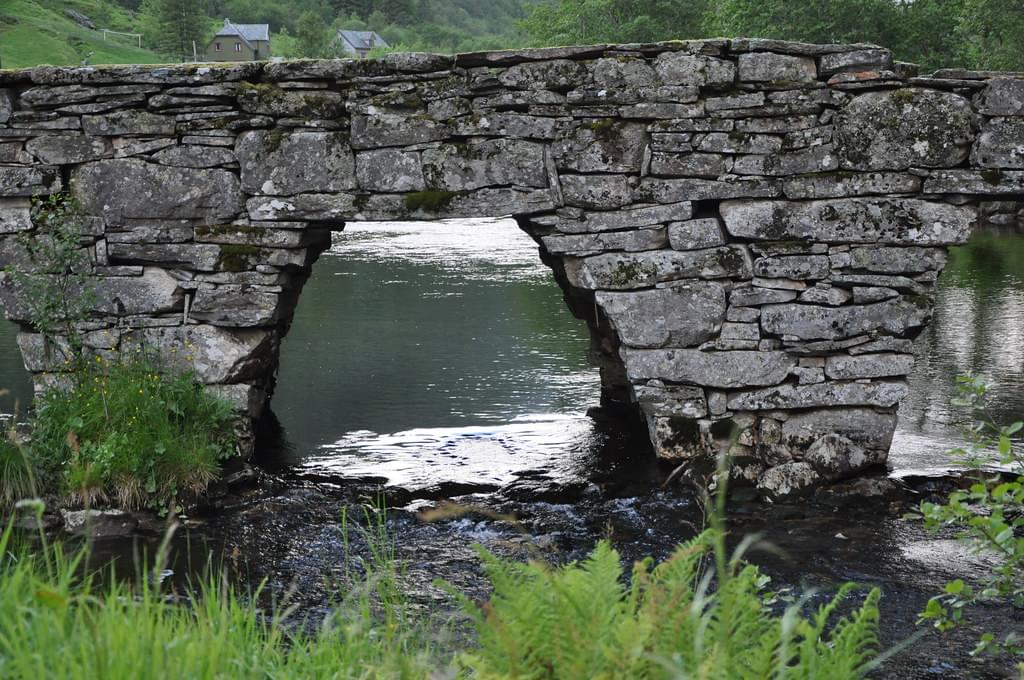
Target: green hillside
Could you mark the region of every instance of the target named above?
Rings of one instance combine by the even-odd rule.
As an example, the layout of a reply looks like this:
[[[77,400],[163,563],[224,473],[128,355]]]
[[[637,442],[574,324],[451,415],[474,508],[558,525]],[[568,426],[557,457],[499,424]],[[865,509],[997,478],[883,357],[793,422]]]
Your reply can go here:
[[[89,17],[100,28],[123,31],[131,31],[133,24],[130,13],[116,4],[102,0],[5,0],[0,5],[0,60],[3,68],[16,68],[41,64],[72,65],[81,63],[88,55],[88,63],[95,64],[137,63],[158,63],[167,60],[154,52],[138,48],[130,38],[112,36],[105,42],[101,30],[91,30],[78,25],[64,14],[64,8],[72,8]]]

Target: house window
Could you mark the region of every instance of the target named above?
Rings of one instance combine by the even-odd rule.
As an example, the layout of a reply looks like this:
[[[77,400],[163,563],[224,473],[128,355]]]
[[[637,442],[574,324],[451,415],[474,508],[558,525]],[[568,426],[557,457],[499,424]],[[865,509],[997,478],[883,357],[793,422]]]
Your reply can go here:
[[[240,52],[242,48],[242,44],[240,42],[236,42],[235,44],[235,48],[234,48],[236,52]]]
[[[215,42],[215,51],[222,51],[222,47],[220,42]]]

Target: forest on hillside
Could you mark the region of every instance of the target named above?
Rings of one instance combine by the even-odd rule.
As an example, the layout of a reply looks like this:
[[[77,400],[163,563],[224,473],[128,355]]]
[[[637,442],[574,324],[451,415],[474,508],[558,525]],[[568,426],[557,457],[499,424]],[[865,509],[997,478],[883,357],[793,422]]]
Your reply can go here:
[[[80,57],[94,55],[97,64],[106,61],[176,61],[192,58],[192,41],[203,46],[228,17],[236,23],[269,23],[274,57],[341,57],[337,29],[375,30],[396,50],[449,53],[515,47],[594,43],[644,42],[724,36],[764,37],[813,42],[869,42],[892,48],[899,59],[919,63],[928,71],[943,66],[1024,71],[1024,0],[6,0],[0,4],[0,57],[15,63],[66,63],[57,48],[69,50],[81,42]],[[146,50],[111,52],[118,44],[92,41],[63,14],[69,8],[91,16],[101,27],[141,33]],[[33,40],[32,31],[48,33]]]
[[[916,62],[929,69],[944,66],[1024,70],[1024,0],[486,0],[218,0],[118,0],[125,5],[139,4],[143,31],[173,49],[175,33],[183,27],[182,17],[192,14],[210,19],[230,17],[237,22],[266,22],[280,39],[284,56],[334,56],[339,48],[331,39],[338,28],[371,29],[383,35],[394,49],[449,52],[491,48],[603,42],[637,42],[722,36],[766,37],[813,42],[871,42],[892,48],[900,59]]]

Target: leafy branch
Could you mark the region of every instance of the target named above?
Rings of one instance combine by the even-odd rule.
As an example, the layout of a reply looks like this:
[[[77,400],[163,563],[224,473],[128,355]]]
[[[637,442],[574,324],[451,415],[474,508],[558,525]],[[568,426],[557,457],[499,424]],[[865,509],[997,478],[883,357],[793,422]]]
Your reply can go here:
[[[1002,426],[993,418],[986,405],[987,386],[983,378],[976,376],[957,377],[958,394],[952,404],[972,410],[973,419],[966,429],[969,446],[950,451],[972,470],[975,481],[968,489],[951,493],[944,504],[923,502],[920,509],[927,527],[935,532],[947,527],[956,530],[958,539],[967,544],[974,553],[992,556],[997,561],[980,588],[975,588],[958,579],[945,585],[943,594],[933,597],[920,615],[920,621],[930,621],[940,631],[950,630],[965,621],[965,610],[978,602],[1005,599],[1015,608],[1024,608],[1024,464],[1024,453],[1020,439],[1024,421]],[[973,653],[1004,652],[1018,658],[1020,671],[1024,674],[1024,640],[1012,632],[998,640],[992,632],[985,632]],[[997,462],[1005,469],[994,469],[990,466]]]

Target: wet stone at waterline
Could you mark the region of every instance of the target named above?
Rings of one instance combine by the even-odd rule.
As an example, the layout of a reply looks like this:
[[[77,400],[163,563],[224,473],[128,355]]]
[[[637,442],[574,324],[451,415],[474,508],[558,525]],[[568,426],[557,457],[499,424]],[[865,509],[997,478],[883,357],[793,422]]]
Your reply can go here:
[[[590,358],[601,368],[603,400],[644,416],[655,452],[668,459],[712,454],[731,427],[752,464],[746,479],[771,498],[802,492],[885,461],[884,431],[907,389],[904,379],[913,366],[909,345],[928,325],[947,248],[966,241],[987,198],[1022,194],[1020,88],[1013,78],[980,79],[971,98],[941,78],[915,79],[883,48],[861,45],[823,47],[741,39],[454,56],[392,55],[379,60],[289,62],[212,67],[116,67],[6,71],[0,78],[0,250],[15,260],[14,234],[33,232],[25,220],[25,197],[68,190],[78,197],[92,227],[84,247],[104,294],[89,319],[89,329],[113,333],[112,354],[144,336],[163,354],[187,337],[200,338],[203,351],[192,358],[203,381],[238,391],[241,412],[254,413],[248,395],[273,392],[282,340],[291,326],[300,292],[330,234],[351,221],[512,216],[537,243],[573,311],[591,330]],[[857,419],[842,439],[760,441],[809,409],[869,409],[881,420]],[[10,283],[1,287],[9,317],[20,312]]]

